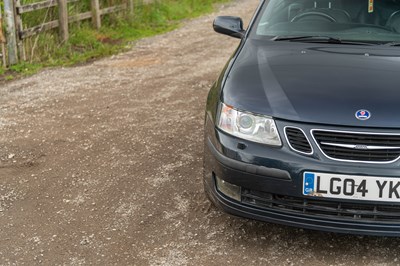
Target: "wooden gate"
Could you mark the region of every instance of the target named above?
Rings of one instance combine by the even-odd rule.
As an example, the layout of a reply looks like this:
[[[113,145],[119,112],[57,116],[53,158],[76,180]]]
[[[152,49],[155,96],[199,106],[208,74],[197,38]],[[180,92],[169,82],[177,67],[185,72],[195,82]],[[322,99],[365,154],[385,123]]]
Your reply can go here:
[[[101,19],[103,15],[123,11],[127,11],[133,14],[134,0],[126,0],[121,4],[103,8],[100,8],[99,0],[90,0],[91,11],[85,12],[71,16],[68,15],[68,5],[81,0],[47,0],[29,4],[21,5],[20,0],[4,0],[4,16],[2,20],[0,11],[0,26],[4,23],[6,31],[4,35],[1,26],[0,29],[0,40],[2,51],[2,58],[3,65],[12,65],[16,64],[20,61],[25,61],[26,59],[23,42],[27,38],[51,29],[59,28],[60,41],[63,42],[67,41],[69,37],[68,24],[74,22],[91,19],[94,28],[99,29],[101,26]],[[58,19],[50,21],[25,29],[23,27],[22,15],[34,11],[52,8],[53,7],[58,7]]]

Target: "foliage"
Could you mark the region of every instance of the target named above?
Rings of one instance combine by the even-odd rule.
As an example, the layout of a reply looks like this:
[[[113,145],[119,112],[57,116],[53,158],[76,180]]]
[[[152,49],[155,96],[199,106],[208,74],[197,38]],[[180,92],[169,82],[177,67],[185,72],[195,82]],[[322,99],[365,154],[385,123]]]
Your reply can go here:
[[[212,11],[215,3],[226,2],[230,0],[156,0],[149,4],[143,4],[143,1],[136,0],[134,14],[130,15],[125,12],[111,14],[102,17],[102,28],[98,31],[93,29],[90,21],[74,23],[69,24],[70,39],[65,43],[60,44],[57,29],[45,32],[39,35],[28,38],[24,41],[27,62],[11,67],[14,72],[25,74],[31,74],[43,67],[69,65],[86,62],[97,58],[111,55],[119,52],[130,46],[134,40],[170,31],[178,27],[183,19],[193,18],[205,13]],[[49,21],[57,19],[57,7],[24,14],[23,18],[24,28],[36,26],[44,21]],[[90,0],[82,0],[68,5],[69,16],[90,10]],[[101,7],[119,4],[125,0],[101,0]],[[22,4],[38,1],[32,0],[24,0]]]

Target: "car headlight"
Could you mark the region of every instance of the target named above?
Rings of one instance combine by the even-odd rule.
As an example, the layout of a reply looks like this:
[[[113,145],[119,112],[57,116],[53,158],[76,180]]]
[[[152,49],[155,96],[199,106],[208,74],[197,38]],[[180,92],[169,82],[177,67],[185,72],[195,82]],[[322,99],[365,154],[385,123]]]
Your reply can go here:
[[[220,111],[219,115],[218,128],[234,136],[251,141],[271,145],[277,146],[281,146],[281,141],[277,129],[276,125],[274,121],[271,117],[263,116],[237,110],[233,108],[222,103],[220,105]]]

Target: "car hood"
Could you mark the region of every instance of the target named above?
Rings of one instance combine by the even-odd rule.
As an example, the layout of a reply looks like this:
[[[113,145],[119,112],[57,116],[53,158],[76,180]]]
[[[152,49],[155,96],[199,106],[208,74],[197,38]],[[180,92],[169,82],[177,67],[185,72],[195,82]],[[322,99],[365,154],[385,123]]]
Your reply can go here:
[[[241,110],[272,116],[276,118],[301,122],[366,127],[377,127],[400,128],[400,47],[346,45],[312,43],[278,42],[255,40],[248,40],[241,51],[227,77],[222,94],[222,101]],[[371,112],[370,119],[363,121],[356,119],[355,113],[362,108]]]

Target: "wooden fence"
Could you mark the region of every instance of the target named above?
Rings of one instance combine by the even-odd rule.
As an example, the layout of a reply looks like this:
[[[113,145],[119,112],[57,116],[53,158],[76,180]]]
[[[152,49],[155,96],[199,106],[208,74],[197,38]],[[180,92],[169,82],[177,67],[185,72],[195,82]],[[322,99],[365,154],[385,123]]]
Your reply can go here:
[[[2,58],[1,62],[5,67],[6,63],[6,54],[5,45],[6,41],[5,37],[3,33],[2,15],[1,8],[0,11],[0,38],[1,54],[1,58]]]
[[[0,37],[2,64],[7,66],[16,64],[20,61],[26,61],[25,51],[23,43],[24,39],[54,28],[59,28],[60,41],[63,42],[67,41],[69,37],[69,23],[90,19],[92,20],[93,27],[97,29],[101,28],[101,21],[102,15],[123,11],[129,12],[133,15],[134,0],[126,0],[121,4],[100,9],[99,0],[90,0],[90,11],[70,16],[68,14],[68,5],[81,0],[48,0],[22,5],[20,0],[4,0],[4,18],[2,19],[0,8]],[[28,13],[40,10],[47,10],[53,7],[58,7],[58,20],[49,21],[35,26],[24,29],[23,26],[22,15]],[[5,24],[5,34],[3,33],[2,20]]]

